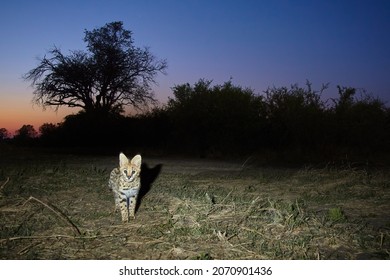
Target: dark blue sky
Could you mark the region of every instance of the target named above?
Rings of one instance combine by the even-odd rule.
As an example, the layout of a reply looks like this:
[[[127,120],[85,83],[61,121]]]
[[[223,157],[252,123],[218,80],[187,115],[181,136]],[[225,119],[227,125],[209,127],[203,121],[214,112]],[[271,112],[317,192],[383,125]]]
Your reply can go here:
[[[386,101],[390,100],[390,1],[284,1],[280,0],[248,1],[127,1],[123,0],[111,1],[22,1],[14,0],[2,3],[0,12],[0,127],[4,127],[8,117],[1,113],[6,109],[23,110],[20,123],[25,124],[29,118],[57,118],[59,122],[63,115],[47,111],[42,113],[40,109],[31,107],[32,88],[21,79],[22,75],[37,65],[36,57],[42,57],[54,44],[64,51],[86,48],[83,41],[84,32],[113,21],[123,21],[125,28],[132,31],[136,46],[148,46],[157,57],[168,59],[167,75],[158,77],[159,86],[155,88],[156,96],[164,102],[171,93],[171,86],[188,82],[192,84],[201,78],[211,79],[218,84],[227,81],[232,77],[234,84],[252,88],[258,94],[271,86],[289,86],[295,83],[303,86],[306,80],[312,81],[314,89],[319,89],[322,83],[331,83],[323,98],[334,97],[337,85],[362,88]],[[29,117],[28,110],[35,116]]]

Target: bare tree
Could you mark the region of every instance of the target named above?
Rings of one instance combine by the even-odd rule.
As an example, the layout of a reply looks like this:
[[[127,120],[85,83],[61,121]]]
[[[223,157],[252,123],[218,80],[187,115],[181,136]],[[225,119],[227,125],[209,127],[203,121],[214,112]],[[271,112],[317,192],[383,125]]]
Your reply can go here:
[[[158,73],[164,73],[168,63],[164,60],[159,60],[146,48],[139,48],[134,46],[131,31],[123,29],[123,22],[113,22],[107,24],[103,27],[89,31],[85,30],[84,40],[87,45],[87,51],[71,51],[68,55],[64,55],[60,49],[56,47],[49,51],[49,55],[40,60],[38,66],[24,75],[25,80],[31,81],[35,89],[33,101],[44,108],[48,106],[54,106],[57,111],[59,106],[80,107],[86,112],[97,111],[107,113],[118,113],[123,111],[125,106],[141,107],[156,100],[151,89],[151,84],[155,83],[155,78]]]

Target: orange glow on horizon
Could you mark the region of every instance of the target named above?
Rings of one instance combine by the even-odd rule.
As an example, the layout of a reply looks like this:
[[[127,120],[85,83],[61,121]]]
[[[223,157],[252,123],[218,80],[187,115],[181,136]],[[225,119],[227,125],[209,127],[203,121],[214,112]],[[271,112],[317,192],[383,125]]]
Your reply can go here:
[[[11,135],[14,135],[16,130],[20,129],[24,125],[33,125],[36,131],[38,131],[40,126],[45,123],[52,123],[56,124],[63,121],[64,117],[70,114],[75,113],[78,111],[77,109],[61,108],[56,112],[52,109],[48,108],[45,110],[38,106],[33,104],[27,100],[20,98],[14,98],[6,100],[2,100],[0,104],[0,128],[6,128]]]
[[[15,132],[24,125],[32,125],[37,132],[39,132],[39,127],[45,123],[51,123],[55,124],[63,122],[65,116],[79,112],[82,108],[76,108],[60,107],[57,112],[52,108],[49,107],[45,110],[32,102],[32,94],[27,91],[23,91],[19,92],[0,88],[0,128],[6,128],[11,137],[14,136]],[[128,108],[125,112],[125,115],[132,115],[137,112]]]

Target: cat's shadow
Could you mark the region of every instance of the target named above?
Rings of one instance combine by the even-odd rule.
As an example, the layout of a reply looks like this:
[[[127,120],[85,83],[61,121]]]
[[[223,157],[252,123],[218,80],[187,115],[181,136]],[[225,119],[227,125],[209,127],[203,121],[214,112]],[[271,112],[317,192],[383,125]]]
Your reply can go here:
[[[137,202],[135,211],[137,212],[142,202],[143,197],[151,190],[153,182],[156,180],[160,173],[163,165],[162,164],[158,164],[152,168],[147,165],[147,163],[142,163],[141,168],[140,178],[141,182],[140,189],[138,196],[138,200]]]

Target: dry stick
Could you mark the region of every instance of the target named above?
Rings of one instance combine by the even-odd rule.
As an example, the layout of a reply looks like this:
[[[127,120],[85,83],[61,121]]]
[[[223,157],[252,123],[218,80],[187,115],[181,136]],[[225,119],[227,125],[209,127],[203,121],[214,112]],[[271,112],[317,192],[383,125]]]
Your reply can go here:
[[[214,203],[210,209],[207,213],[206,216],[208,216],[212,213],[216,211],[218,209],[214,206],[219,205],[223,205],[223,204],[225,201],[230,195],[233,191],[234,190],[231,190],[220,203],[216,204]],[[207,192],[206,195],[208,196]]]
[[[2,185],[1,184],[0,190],[1,192],[4,187],[9,181],[10,180],[8,176],[6,180]]]
[[[58,234],[60,235],[56,235],[36,236],[19,236],[2,239],[0,239],[0,243],[8,241],[22,240],[27,239],[48,239],[53,238],[58,239],[58,238],[77,239],[86,239],[105,238],[112,237],[115,235],[111,235],[91,236],[76,236],[64,235]]]
[[[245,165],[252,157],[253,156],[249,156],[244,162],[241,167],[243,169]]]
[[[260,198],[261,197],[256,197],[251,203],[247,210],[246,210],[244,214],[246,215],[243,217],[242,218],[239,222],[240,225],[246,218],[247,218],[255,204]]]
[[[221,203],[218,204],[223,204],[227,198],[233,191],[233,188],[225,197],[221,202]]]
[[[35,200],[37,202],[41,204],[50,210],[58,216],[64,220],[72,226],[72,228],[76,234],[81,235],[81,233],[77,226],[64,214],[58,210],[56,210],[55,211],[54,206],[50,206],[47,204],[36,198],[32,196],[30,196],[28,200],[23,204],[25,204],[31,200]]]
[[[37,243],[33,244],[35,243],[32,243],[18,251],[17,255],[18,253],[18,255],[22,255],[26,253],[31,248],[38,245]]]

